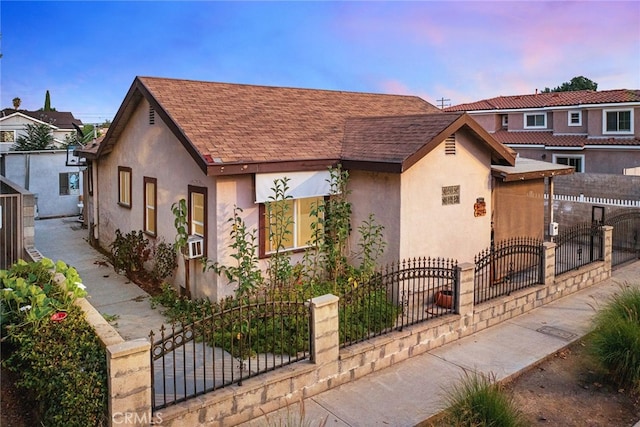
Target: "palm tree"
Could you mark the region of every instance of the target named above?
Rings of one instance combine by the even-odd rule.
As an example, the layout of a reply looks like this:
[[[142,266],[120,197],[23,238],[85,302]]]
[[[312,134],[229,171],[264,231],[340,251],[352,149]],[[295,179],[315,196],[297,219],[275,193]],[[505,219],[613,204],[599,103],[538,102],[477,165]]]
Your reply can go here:
[[[17,110],[19,109],[21,103],[21,99],[18,97],[14,97],[12,101],[14,109]]]

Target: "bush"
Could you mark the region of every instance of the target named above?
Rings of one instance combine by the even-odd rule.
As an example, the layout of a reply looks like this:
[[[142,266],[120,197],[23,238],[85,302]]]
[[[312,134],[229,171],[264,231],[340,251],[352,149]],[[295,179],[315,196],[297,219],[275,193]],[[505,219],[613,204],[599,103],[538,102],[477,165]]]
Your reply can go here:
[[[446,396],[448,406],[444,413],[443,424],[448,426],[491,427],[513,427],[526,425],[523,415],[516,407],[511,397],[504,392],[500,384],[496,383],[495,379],[478,373],[470,373],[465,371],[465,375],[461,379],[459,383],[453,386]]]
[[[591,352],[604,367],[609,370],[613,378],[619,385],[632,388],[635,392],[640,392],[640,288],[626,287],[620,293],[614,296],[610,302],[596,314],[594,321],[595,326],[592,334],[591,347]]]
[[[20,376],[15,385],[25,391],[25,397],[34,402],[41,420],[47,420],[47,426],[97,426],[106,424],[107,398],[107,377],[105,352],[92,328],[85,320],[83,311],[73,304],[74,299],[86,295],[76,270],[59,261],[56,265],[49,259],[36,263],[28,263],[21,261],[8,270],[0,270],[2,286],[0,303],[3,338],[3,351],[9,354],[3,365]],[[66,313],[66,319],[55,323],[50,316],[57,312]],[[53,280],[56,273],[62,273],[66,279],[59,284]]]
[[[128,278],[132,278],[136,273],[144,271],[144,265],[150,258],[151,254],[151,250],[148,239],[145,239],[143,231],[132,231],[127,234],[123,235],[119,229],[116,232],[116,239],[110,244],[111,254],[111,259],[115,269],[118,272],[124,271]]]

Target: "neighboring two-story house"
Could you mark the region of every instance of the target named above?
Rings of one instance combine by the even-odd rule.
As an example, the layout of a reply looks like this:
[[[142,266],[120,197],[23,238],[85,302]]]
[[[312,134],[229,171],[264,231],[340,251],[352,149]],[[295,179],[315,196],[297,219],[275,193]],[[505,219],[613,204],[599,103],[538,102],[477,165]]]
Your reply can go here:
[[[617,90],[595,91],[590,90],[563,92],[539,93],[524,95],[502,96],[445,108],[449,112],[467,112],[497,140],[517,151],[520,156],[574,167],[576,172],[616,174],[640,174],[640,90]]]

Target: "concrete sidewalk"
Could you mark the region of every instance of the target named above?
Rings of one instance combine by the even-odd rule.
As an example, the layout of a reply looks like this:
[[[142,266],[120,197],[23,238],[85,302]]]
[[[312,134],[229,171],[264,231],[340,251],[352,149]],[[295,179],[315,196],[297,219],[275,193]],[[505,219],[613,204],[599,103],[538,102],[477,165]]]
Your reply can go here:
[[[640,260],[636,262],[614,270],[612,277],[606,281],[463,339],[401,362],[386,369],[304,400],[305,426],[319,426],[326,418],[326,426],[366,427],[370,426],[403,427],[415,426],[441,411],[444,406],[443,391],[462,375],[465,369],[493,375],[499,380],[515,376],[590,332],[594,306],[619,290],[621,285],[629,284],[640,287]],[[282,421],[298,419],[300,408],[298,403],[241,425],[246,426],[280,425]]]
[[[523,315],[457,341],[404,361],[355,381],[304,400],[305,423],[299,425],[318,426],[326,418],[326,426],[366,427],[370,426],[407,427],[414,426],[443,410],[443,391],[466,370],[473,370],[487,374],[493,374],[500,380],[516,375],[583,336],[589,331],[596,304],[619,290],[621,285],[627,284],[640,287],[640,260],[614,270],[611,279]],[[77,269],[89,294],[89,301],[103,314],[117,317],[114,326],[125,339],[148,338],[150,330],[157,332],[165,320],[159,310],[150,308],[149,295],[122,275],[116,274],[104,255],[94,249],[87,243],[88,233],[75,218],[36,220],[36,247],[45,256],[55,261],[62,260]],[[297,404],[242,424],[246,427],[270,425],[287,425],[285,421],[298,419],[299,409]]]
[[[115,272],[112,265],[107,263],[107,257],[88,244],[88,230],[81,227],[81,223],[74,217],[37,220],[35,222],[35,246],[42,255],[55,261],[61,260],[76,268],[88,292],[88,300],[97,310],[107,318],[116,318],[111,324],[125,340],[140,338],[148,338],[151,330],[157,333],[166,320],[159,310],[151,308],[149,295],[126,277]]]

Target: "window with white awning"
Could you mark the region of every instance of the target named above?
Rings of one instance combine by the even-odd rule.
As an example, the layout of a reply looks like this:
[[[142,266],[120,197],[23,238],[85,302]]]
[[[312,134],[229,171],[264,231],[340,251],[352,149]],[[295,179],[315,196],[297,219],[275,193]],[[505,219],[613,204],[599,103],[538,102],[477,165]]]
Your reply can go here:
[[[288,180],[287,184],[289,188],[286,194],[293,199],[299,199],[315,197],[323,197],[331,194],[330,181],[331,178],[329,170],[325,171],[297,172],[256,174],[255,179],[255,203],[265,203],[273,200],[275,195],[273,189],[275,180],[287,178]]]

